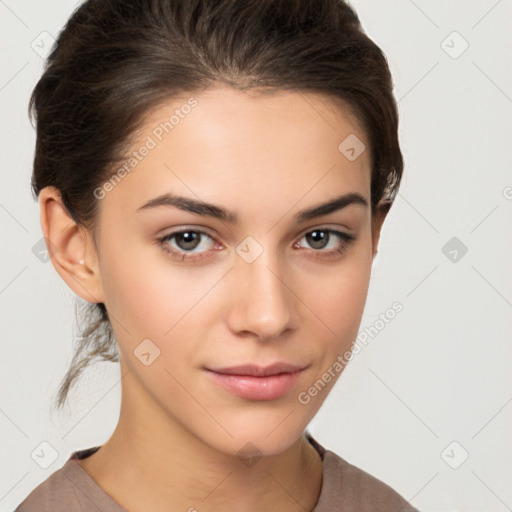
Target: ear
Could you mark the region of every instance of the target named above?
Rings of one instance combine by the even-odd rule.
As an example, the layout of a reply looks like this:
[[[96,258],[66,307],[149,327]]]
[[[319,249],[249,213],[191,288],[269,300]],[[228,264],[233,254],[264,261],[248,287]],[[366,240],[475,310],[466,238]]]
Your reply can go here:
[[[77,225],[71,217],[62,202],[60,191],[56,188],[48,186],[42,189],[39,194],[40,214],[41,225],[47,248],[53,265],[61,277],[78,296],[87,301],[95,303],[103,302],[103,290],[99,270],[98,257],[92,234],[82,226]]]
[[[383,200],[377,204],[375,209],[375,213],[372,218],[372,245],[373,257],[374,259],[378,251],[378,245],[380,237],[382,226],[387,215],[392,205],[392,201],[387,200]]]

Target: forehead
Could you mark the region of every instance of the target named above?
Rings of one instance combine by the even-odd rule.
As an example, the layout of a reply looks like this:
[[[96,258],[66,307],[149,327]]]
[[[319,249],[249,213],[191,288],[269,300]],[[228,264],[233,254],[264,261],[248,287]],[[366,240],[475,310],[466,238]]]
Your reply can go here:
[[[314,136],[315,132],[325,131],[338,132],[348,130],[353,133],[357,132],[361,137],[366,138],[361,124],[355,113],[355,108],[343,99],[331,97],[315,92],[275,90],[250,90],[244,91],[221,86],[211,88],[197,94],[185,94],[162,102],[148,112],[143,123],[141,135],[162,122],[170,121],[175,129],[185,118],[191,118],[188,124],[195,123],[214,125],[218,128],[231,126],[236,133],[244,125],[248,130],[257,129],[262,136],[266,131],[269,135],[276,124],[287,124],[289,129],[294,125],[298,131],[307,126],[309,135]]]
[[[260,199],[261,203],[276,200],[292,204],[309,193],[311,204],[325,199],[325,194],[331,191],[333,196],[339,193],[358,191],[363,194],[369,190],[370,178],[369,148],[364,131],[350,109],[341,101],[336,101],[319,94],[293,91],[281,91],[266,93],[219,87],[196,94],[184,95],[163,102],[149,112],[132,139],[133,143],[124,160],[116,168],[124,167],[123,178],[108,194],[108,201],[122,201],[124,208],[134,211],[144,202],[165,191],[199,197],[204,200],[230,202],[236,210],[241,198]],[[353,146],[358,153],[355,158],[345,151]]]

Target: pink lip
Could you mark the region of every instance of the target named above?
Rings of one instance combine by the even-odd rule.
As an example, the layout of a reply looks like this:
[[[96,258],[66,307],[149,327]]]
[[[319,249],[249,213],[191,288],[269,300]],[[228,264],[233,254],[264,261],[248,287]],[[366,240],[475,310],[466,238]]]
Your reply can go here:
[[[279,398],[289,392],[296,384],[305,368],[284,363],[279,363],[266,367],[259,367],[252,365],[248,365],[219,369],[206,369],[208,375],[212,377],[215,382],[224,388],[238,396],[251,400],[271,400]]]

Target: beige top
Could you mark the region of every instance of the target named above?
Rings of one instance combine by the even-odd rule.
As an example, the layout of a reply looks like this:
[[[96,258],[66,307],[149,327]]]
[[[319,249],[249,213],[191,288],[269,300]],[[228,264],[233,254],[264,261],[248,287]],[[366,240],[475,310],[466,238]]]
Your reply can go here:
[[[416,508],[412,507],[405,499],[385,483],[349,463],[334,453],[324,448],[306,430],[306,437],[322,458],[322,486],[318,501],[311,512],[419,512]],[[74,452],[63,466],[52,474],[29,494],[14,512],[128,512],[109,495],[94,480],[76,461],[92,455],[100,446]]]

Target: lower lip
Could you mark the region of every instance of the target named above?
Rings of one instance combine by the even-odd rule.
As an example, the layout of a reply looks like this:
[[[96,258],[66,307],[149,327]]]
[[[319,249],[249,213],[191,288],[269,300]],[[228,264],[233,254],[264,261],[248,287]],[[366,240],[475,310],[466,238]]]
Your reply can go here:
[[[273,400],[281,397],[293,389],[302,374],[304,369],[293,373],[285,373],[263,377],[244,375],[221,374],[210,370],[206,370],[213,380],[225,389],[241,397],[251,400]]]

